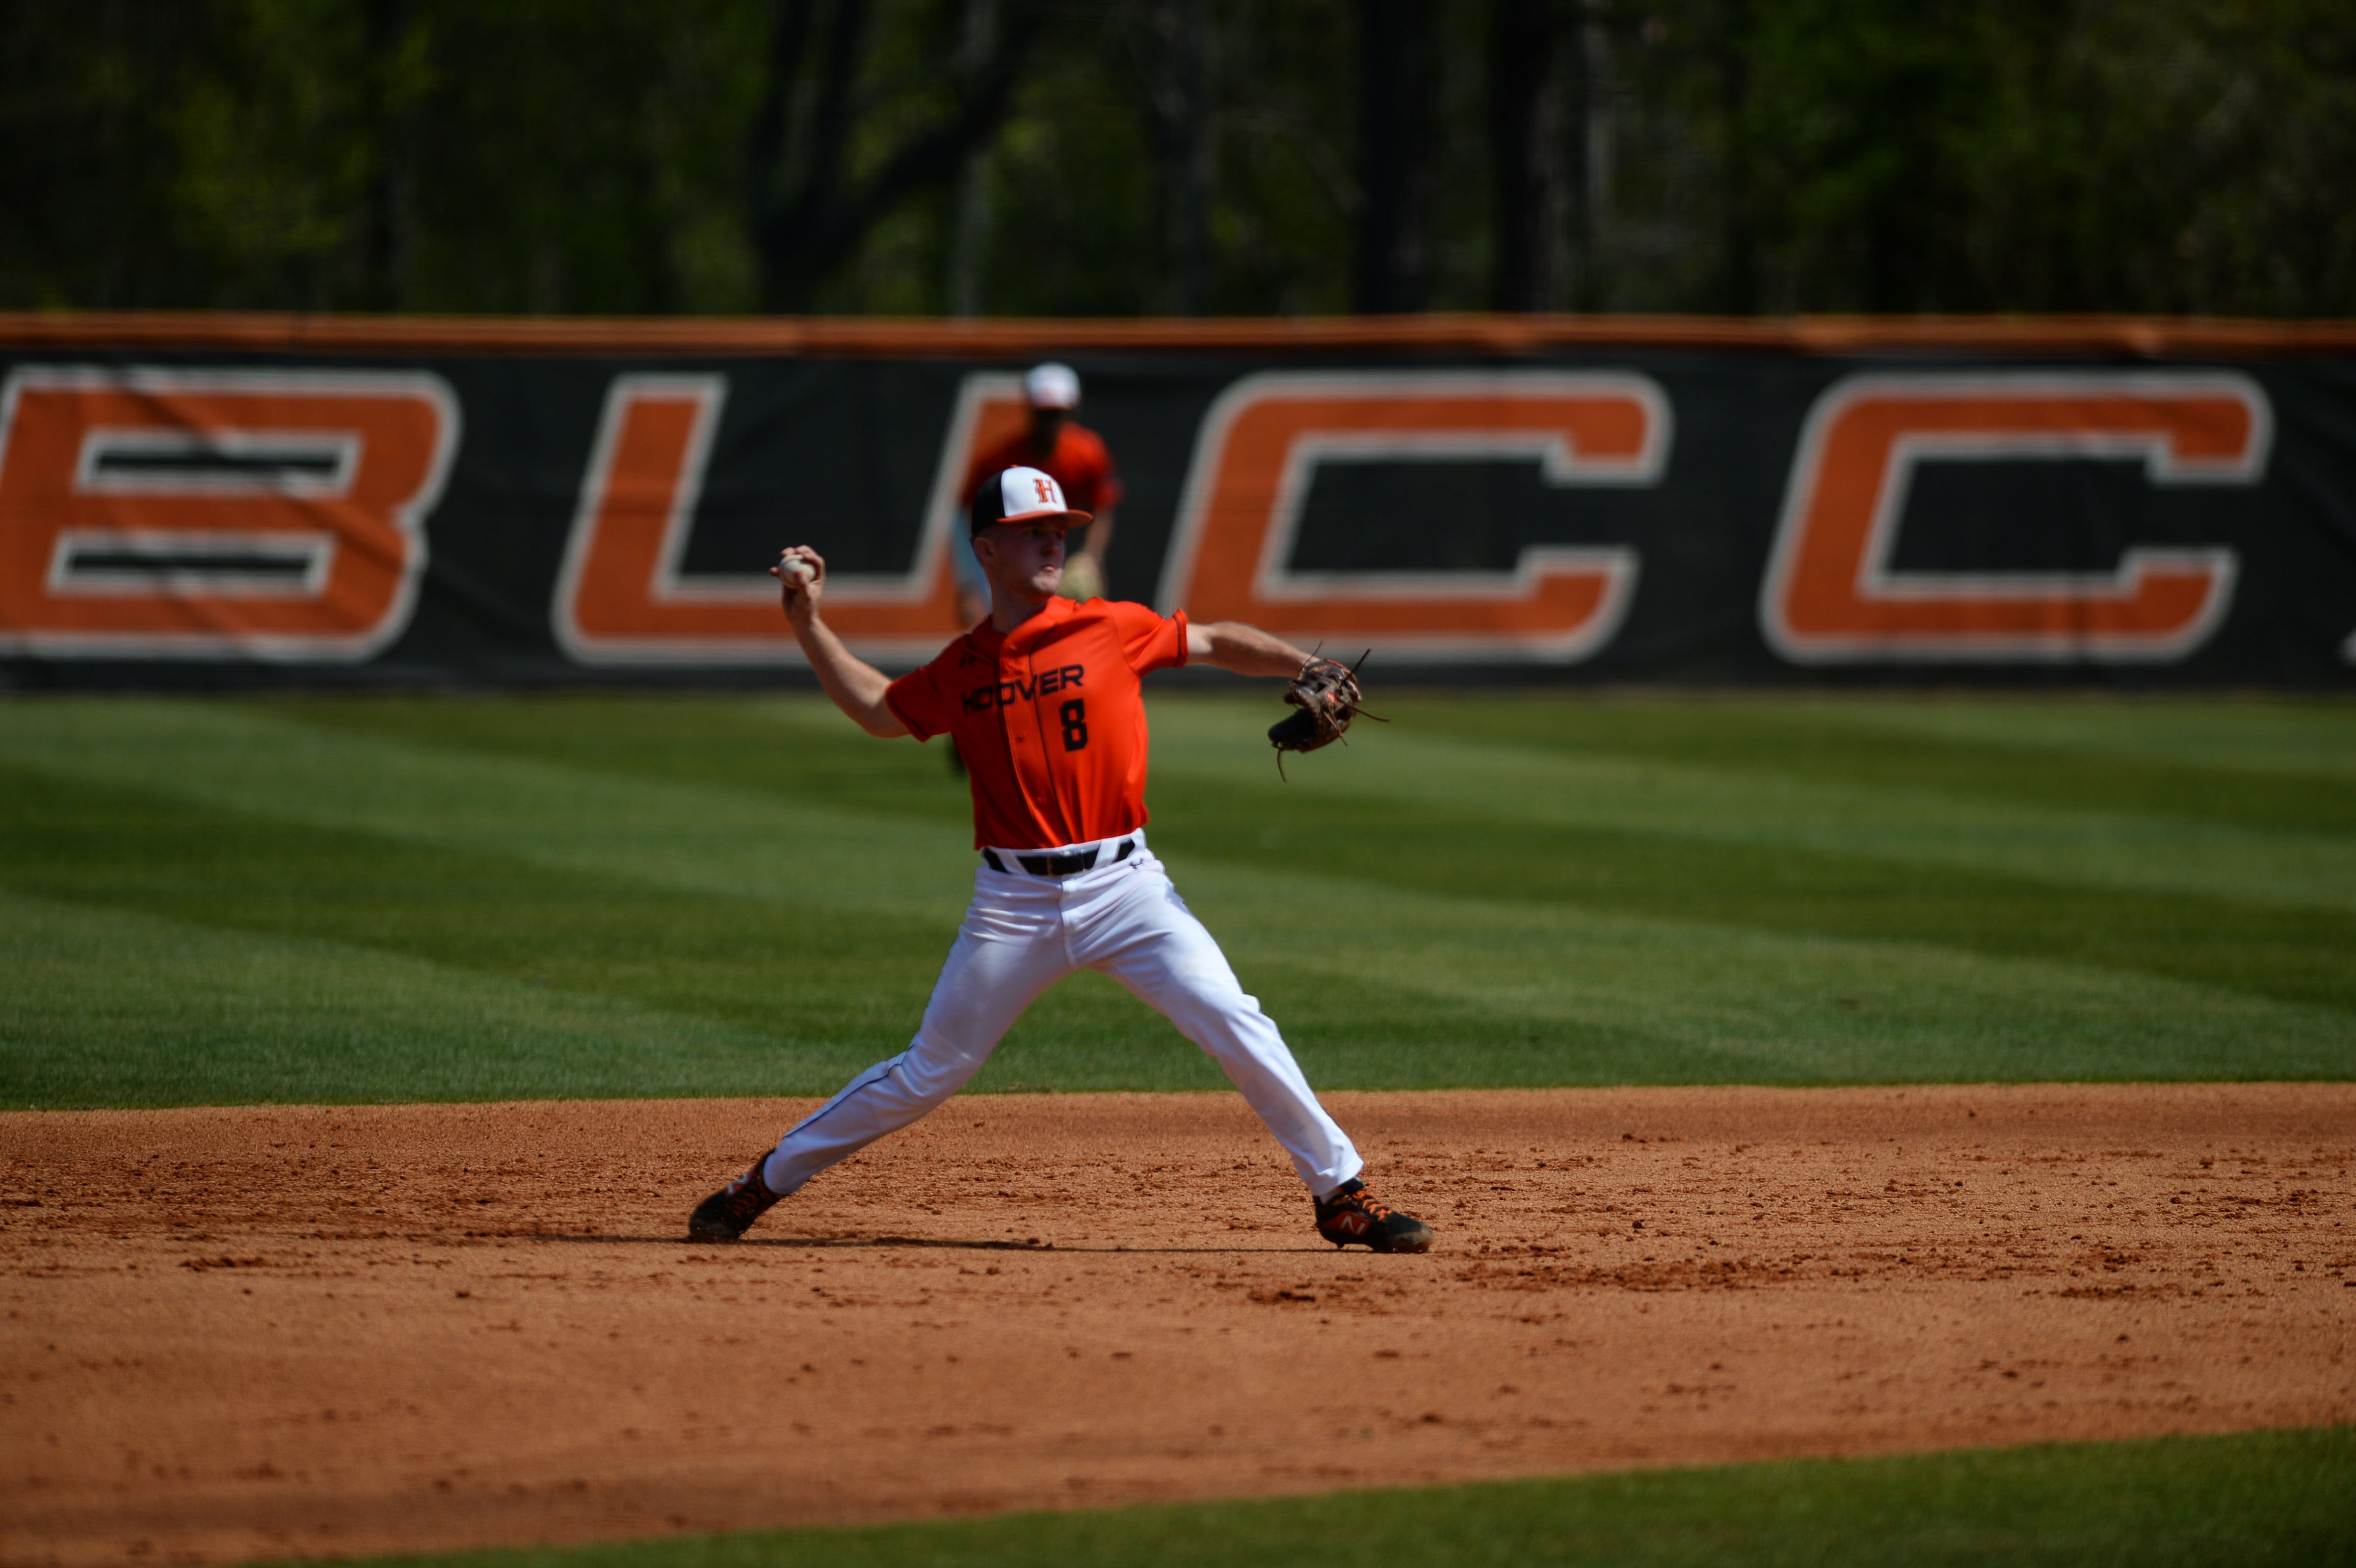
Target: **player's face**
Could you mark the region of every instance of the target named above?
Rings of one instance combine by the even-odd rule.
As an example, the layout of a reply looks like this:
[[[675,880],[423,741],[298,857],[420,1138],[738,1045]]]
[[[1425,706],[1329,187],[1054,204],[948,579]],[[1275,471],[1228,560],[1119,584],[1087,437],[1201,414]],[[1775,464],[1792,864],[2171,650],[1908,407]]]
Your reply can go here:
[[[1053,596],[1060,583],[1066,553],[1066,531],[1063,527],[1040,524],[1010,525],[1001,523],[984,531],[976,540],[976,555],[992,583],[1025,598],[1039,599]]]
[[[1031,436],[1034,448],[1043,454],[1051,452],[1068,416],[1067,410],[1034,407],[1031,412]]]

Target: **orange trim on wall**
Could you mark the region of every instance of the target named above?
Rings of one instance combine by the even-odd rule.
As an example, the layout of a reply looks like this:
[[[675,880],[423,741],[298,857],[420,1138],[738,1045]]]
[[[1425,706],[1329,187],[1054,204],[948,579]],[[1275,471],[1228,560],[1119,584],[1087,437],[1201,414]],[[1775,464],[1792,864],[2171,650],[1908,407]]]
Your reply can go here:
[[[274,353],[419,353],[737,357],[823,356],[999,360],[1052,352],[1442,352],[1507,356],[1569,348],[1706,349],[1831,355],[1891,349],[2169,356],[2261,356],[2356,352],[2356,322],[2111,317],[1804,317],[1773,319],[1679,316],[1438,315],[1399,317],[1048,319],[969,320],[870,317],[476,317],[186,312],[0,312],[0,350],[217,349]]]

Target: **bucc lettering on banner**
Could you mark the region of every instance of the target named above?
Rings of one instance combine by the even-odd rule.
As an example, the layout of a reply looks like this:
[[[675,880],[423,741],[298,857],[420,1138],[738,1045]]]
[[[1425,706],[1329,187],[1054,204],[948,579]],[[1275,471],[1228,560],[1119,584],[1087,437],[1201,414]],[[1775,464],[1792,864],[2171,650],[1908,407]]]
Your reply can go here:
[[[2272,440],[2271,407],[2256,383],[2235,372],[1865,372],[1838,381],[1817,399],[1804,426],[1759,603],[1765,639],[1786,659],[1804,664],[1921,660],[2011,662],[2171,660],[2187,657],[2217,629],[2229,606],[2239,558],[2231,548],[2129,546],[2112,573],[1973,573],[1897,571],[1891,564],[1912,478],[1921,463],[2134,458],[2152,486],[2253,486],[2263,478]]]
[[[1639,568],[1638,552],[1627,546],[1527,545],[1511,571],[1389,570],[1311,573],[1292,564],[1301,515],[1320,464],[1355,461],[1516,461],[1536,463],[1548,487],[1651,487],[1661,480],[1673,435],[1669,400],[1650,378],[1629,372],[1506,371],[1460,372],[1261,373],[1239,380],[1215,403],[1199,438],[1159,597],[1164,610],[1183,607],[1198,619],[1244,619],[1296,640],[1356,644],[1422,660],[1577,661],[1607,646],[1629,608]],[[1435,538],[1455,520],[1432,518]]]
[[[726,375],[633,374],[616,376],[608,391],[553,596],[552,620],[557,643],[575,660],[594,664],[800,662],[801,656],[789,624],[779,612],[776,582],[764,573],[692,576],[680,571],[729,387]],[[829,571],[825,601],[828,622],[856,650],[871,658],[915,661],[937,652],[955,618],[956,598],[945,552],[957,478],[945,456],[914,559],[905,574],[882,575]],[[958,450],[974,422],[975,397],[969,392],[953,414],[948,446]],[[786,497],[777,544],[795,542],[812,520],[795,517]]]
[[[444,380],[430,373],[45,367],[16,370],[0,391],[0,651],[103,658],[358,662],[384,650],[407,628],[427,553],[423,521],[437,503],[460,432],[459,404]]]

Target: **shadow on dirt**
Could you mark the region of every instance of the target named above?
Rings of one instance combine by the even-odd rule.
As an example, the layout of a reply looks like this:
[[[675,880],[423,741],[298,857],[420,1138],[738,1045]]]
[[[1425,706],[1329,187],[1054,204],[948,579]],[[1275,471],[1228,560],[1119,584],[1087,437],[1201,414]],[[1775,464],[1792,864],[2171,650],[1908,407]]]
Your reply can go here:
[[[1330,1248],[1312,1245],[1271,1246],[1166,1246],[1076,1245],[1031,1240],[1016,1241],[888,1235],[811,1237],[802,1236],[749,1237],[731,1243],[691,1240],[683,1237],[594,1233],[475,1232],[469,1239],[571,1244],[797,1250],[928,1249],[1024,1253],[1271,1255],[1327,1252]]]

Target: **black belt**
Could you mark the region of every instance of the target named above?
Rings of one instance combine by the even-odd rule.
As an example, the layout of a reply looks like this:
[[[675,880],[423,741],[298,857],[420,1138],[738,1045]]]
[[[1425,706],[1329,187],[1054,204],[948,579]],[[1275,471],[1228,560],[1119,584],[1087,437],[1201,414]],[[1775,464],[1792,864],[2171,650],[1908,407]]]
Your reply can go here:
[[[1099,846],[1092,846],[1085,850],[1062,854],[1018,855],[1016,859],[1023,869],[1031,875],[1045,877],[1066,877],[1093,869],[1099,857]],[[1115,865],[1128,858],[1136,846],[1134,839],[1124,839],[1111,858]],[[1009,869],[992,850],[986,848],[981,853],[991,869],[1003,874]]]

